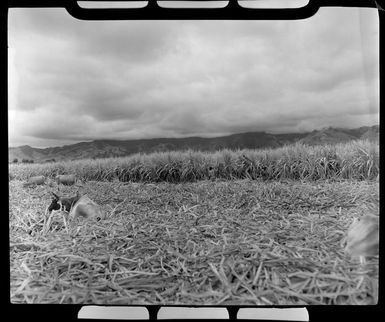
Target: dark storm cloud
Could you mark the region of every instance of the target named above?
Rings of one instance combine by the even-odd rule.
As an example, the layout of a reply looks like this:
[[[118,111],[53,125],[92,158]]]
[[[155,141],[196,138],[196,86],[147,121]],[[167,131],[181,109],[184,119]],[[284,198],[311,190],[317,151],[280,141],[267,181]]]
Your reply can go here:
[[[129,139],[134,138],[194,136],[214,136],[249,131],[288,132],[311,130],[325,126],[351,126],[370,125],[378,122],[378,24],[375,11],[349,9],[332,10],[323,9],[313,18],[301,21],[136,21],[90,22],[73,19],[64,10],[30,9],[11,9],[9,20],[10,73],[9,98],[10,145],[29,144],[37,146],[49,146],[99,138]]]

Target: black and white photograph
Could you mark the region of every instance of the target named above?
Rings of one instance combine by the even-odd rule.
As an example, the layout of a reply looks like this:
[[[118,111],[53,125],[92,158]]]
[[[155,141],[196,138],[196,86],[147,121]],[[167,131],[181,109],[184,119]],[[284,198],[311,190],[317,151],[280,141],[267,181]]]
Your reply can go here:
[[[322,7],[308,19],[280,20],[80,20],[70,15],[65,8],[10,8],[8,12],[8,145],[10,300],[12,304],[37,304],[247,306],[372,305],[378,304],[379,244],[379,15],[376,8]]]

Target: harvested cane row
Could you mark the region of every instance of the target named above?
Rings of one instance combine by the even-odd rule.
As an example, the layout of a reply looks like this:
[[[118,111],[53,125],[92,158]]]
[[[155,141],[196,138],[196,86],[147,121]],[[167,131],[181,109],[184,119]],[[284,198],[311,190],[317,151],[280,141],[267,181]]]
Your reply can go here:
[[[365,181],[323,182],[259,182],[250,180],[177,184],[162,183],[158,184],[91,182],[84,185],[83,190],[101,205],[108,215],[103,221],[66,222],[60,212],[50,217],[45,212],[50,187],[38,186],[32,191],[23,189],[20,181],[13,180],[10,184],[10,232],[11,302],[16,303],[148,304],[230,305],[373,304],[377,302],[378,258],[371,258],[364,268],[343,253],[344,235],[352,220],[369,211],[378,211],[378,183]],[[69,193],[75,187],[65,187]]]

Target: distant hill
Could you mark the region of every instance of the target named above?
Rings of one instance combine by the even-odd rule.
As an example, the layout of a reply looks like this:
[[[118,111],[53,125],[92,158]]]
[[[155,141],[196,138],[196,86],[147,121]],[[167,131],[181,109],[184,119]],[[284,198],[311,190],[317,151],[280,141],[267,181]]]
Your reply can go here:
[[[379,125],[371,126],[372,127],[367,126],[354,129],[334,128],[330,127],[319,130],[313,131],[309,133],[303,138],[299,140],[299,142],[310,145],[330,144],[341,143],[353,140],[361,139],[378,140],[379,138]]]
[[[222,149],[247,149],[274,148],[293,143],[300,142],[310,145],[331,144],[360,139],[378,140],[379,136],[379,125],[371,126],[367,126],[354,129],[333,128],[331,127],[304,133],[272,134],[264,132],[251,132],[211,138],[192,137],[184,138],[163,138],[132,140],[97,140],[89,142],[84,142],[58,147],[51,147],[42,149],[38,148],[34,148],[27,145],[23,146],[9,148],[9,161],[12,162],[15,158],[20,162],[23,160],[32,160],[35,162],[43,162],[92,158],[118,157],[125,156],[140,152],[145,153],[168,151],[185,150],[190,149],[204,151],[214,151]]]

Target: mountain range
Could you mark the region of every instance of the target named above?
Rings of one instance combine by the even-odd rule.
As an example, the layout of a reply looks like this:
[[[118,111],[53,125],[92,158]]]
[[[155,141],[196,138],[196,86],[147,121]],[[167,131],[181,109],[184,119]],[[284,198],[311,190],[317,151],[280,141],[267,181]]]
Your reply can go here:
[[[300,142],[310,145],[331,144],[340,143],[360,139],[379,140],[379,125],[373,126],[365,126],[353,129],[337,128],[330,127],[310,132],[302,133],[272,134],[264,132],[249,132],[211,138],[194,137],[180,138],[163,138],[128,140],[96,140],[89,142],[83,142],[59,147],[39,148],[34,148],[27,145],[16,147],[9,147],[9,162],[13,162],[16,158],[20,162],[45,162],[67,160],[74,160],[90,158],[122,157],[137,153],[145,153],[184,150],[190,149],[204,151],[214,151],[222,149],[245,149],[276,148],[285,145]]]

